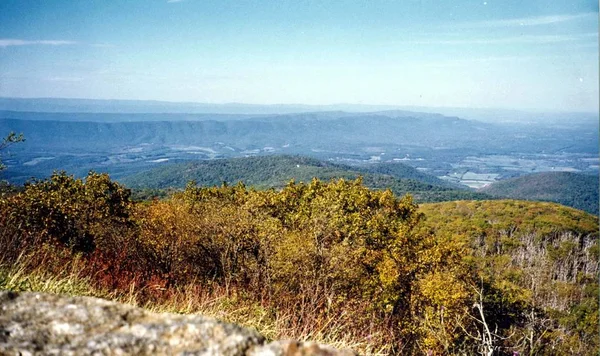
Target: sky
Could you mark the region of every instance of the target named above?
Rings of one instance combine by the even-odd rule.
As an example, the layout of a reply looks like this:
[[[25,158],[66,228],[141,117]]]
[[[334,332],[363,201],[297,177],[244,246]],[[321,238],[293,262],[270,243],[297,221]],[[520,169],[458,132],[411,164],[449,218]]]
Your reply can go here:
[[[598,0],[479,0],[360,0],[280,0],[270,1],[231,0],[0,0],[0,97],[43,97],[154,100],[219,103],[286,104],[381,104],[410,106],[527,109],[554,111],[599,111]]]

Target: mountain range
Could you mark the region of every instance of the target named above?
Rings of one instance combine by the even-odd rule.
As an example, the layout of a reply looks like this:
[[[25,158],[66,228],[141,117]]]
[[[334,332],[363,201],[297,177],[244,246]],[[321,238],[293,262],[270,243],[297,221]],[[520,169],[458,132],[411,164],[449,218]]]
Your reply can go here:
[[[364,112],[394,111],[423,112],[437,113],[447,116],[457,116],[465,119],[489,122],[534,123],[553,124],[563,122],[567,116],[570,122],[592,122],[598,120],[598,112],[548,112],[482,108],[433,107],[390,105],[348,104],[344,103],[324,105],[280,104],[263,105],[259,104],[177,102],[142,100],[109,100],[87,99],[51,98],[20,98],[0,97],[0,110],[9,111],[64,113],[72,112],[81,113],[118,113],[125,114],[129,113],[160,114],[207,114],[264,115],[309,112],[342,111],[359,113]]]

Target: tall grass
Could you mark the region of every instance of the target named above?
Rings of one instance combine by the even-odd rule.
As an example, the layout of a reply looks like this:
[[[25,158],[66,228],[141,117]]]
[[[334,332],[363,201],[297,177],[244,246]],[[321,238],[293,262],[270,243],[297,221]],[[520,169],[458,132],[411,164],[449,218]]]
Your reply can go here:
[[[27,291],[59,294],[71,296],[84,296],[102,298],[143,308],[155,313],[197,314],[222,320],[256,330],[269,340],[292,339],[300,341],[312,341],[327,344],[340,349],[353,349],[365,355],[385,355],[389,353],[386,348],[375,349],[372,345],[381,343],[375,342],[379,335],[371,334],[364,336],[346,332],[352,329],[352,316],[342,313],[337,316],[331,316],[316,325],[306,325],[289,322],[294,319],[293,310],[275,310],[244,297],[242,291],[217,285],[211,286],[202,286],[198,284],[190,284],[183,287],[164,290],[161,299],[149,300],[135,284],[131,283],[127,290],[109,290],[97,286],[93,279],[83,273],[86,261],[76,258],[58,268],[49,269],[47,265],[32,262],[45,259],[39,256],[34,257],[21,255],[16,263],[0,263],[0,290],[23,292]]]

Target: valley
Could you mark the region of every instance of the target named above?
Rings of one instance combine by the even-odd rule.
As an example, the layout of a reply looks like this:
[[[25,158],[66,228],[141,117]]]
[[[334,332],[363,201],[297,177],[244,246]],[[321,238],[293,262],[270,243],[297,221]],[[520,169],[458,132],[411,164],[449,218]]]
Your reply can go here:
[[[332,112],[316,112],[296,114],[245,115],[239,114],[141,114],[54,113],[2,111],[0,115],[0,131],[24,132],[28,142],[10,149],[4,160],[10,169],[5,172],[5,179],[20,184],[32,177],[44,177],[61,168],[82,177],[90,170],[110,173],[117,178],[143,171],[164,164],[200,160],[271,155],[300,155],[313,157],[330,162],[358,166],[366,166],[397,162],[411,166],[425,173],[472,188],[480,188],[496,181],[532,173],[550,171],[567,171],[598,175],[598,122],[583,120],[567,127],[541,124],[487,123],[436,114],[401,111],[389,111],[366,113]]]

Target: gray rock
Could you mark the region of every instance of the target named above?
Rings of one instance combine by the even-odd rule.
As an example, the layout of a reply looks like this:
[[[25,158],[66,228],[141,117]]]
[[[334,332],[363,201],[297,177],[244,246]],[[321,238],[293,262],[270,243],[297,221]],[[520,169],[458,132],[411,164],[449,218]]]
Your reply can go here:
[[[0,292],[0,355],[217,355],[280,356],[311,355],[355,355],[350,351],[339,351],[324,345],[291,341],[278,341],[265,345],[265,339],[257,332],[213,319],[195,315],[161,314],[151,313],[139,308],[90,297],[71,297],[48,294]]]

